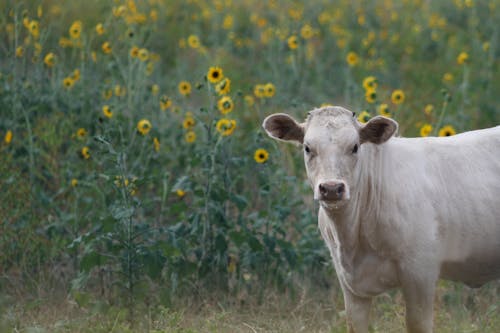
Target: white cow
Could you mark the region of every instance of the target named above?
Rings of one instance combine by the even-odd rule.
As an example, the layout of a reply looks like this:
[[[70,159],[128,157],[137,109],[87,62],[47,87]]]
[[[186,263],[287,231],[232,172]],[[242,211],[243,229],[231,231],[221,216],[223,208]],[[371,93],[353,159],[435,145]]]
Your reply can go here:
[[[340,107],[326,107],[310,111],[305,123],[299,123],[286,114],[272,114],[264,120],[263,127],[272,138],[302,143],[307,174],[314,192],[314,198],[319,201],[319,230],[329,249],[343,291],[349,332],[368,332],[368,318],[372,297],[392,288],[401,286],[406,304],[406,322],[408,332],[432,332],[433,304],[436,283],[439,278],[463,282],[470,286],[476,287],[500,277],[500,127],[468,132],[451,137],[403,138],[392,136],[397,132],[398,124],[393,119],[377,116],[364,125],[359,123],[350,111]]]

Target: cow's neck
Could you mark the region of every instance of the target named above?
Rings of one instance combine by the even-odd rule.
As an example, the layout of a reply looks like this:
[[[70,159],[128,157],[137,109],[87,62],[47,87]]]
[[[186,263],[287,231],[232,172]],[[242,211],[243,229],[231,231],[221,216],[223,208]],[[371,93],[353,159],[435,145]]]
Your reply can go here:
[[[381,198],[383,195],[383,187],[381,173],[383,169],[381,154],[383,154],[383,145],[366,144],[363,148],[363,154],[358,161],[354,173],[354,178],[357,182],[351,185],[351,199],[346,205],[336,209],[323,208],[334,224],[339,244],[344,249],[354,254],[355,250],[359,248],[362,238],[369,239],[369,235],[374,233],[377,223]]]

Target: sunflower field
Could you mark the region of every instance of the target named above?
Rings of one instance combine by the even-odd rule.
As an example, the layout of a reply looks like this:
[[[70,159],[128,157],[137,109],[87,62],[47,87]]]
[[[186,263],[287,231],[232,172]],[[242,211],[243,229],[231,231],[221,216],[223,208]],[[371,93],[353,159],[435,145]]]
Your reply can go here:
[[[292,145],[280,145],[267,138],[260,126],[265,116],[282,111],[303,119],[309,110],[324,105],[342,105],[355,112],[362,123],[379,114],[398,120],[401,136],[444,136],[500,124],[500,2],[496,0],[454,0],[446,1],[402,0],[268,1],[246,0],[110,0],[104,1],[2,0],[0,10],[0,331],[58,332],[96,331],[147,331],[164,332],[245,331],[245,326],[221,326],[217,316],[189,329],[175,310],[182,298],[198,304],[214,293],[234,306],[266,303],[271,295],[296,301],[306,285],[320,294],[331,293],[331,321],[316,331],[343,332],[342,299],[329,255],[316,227],[316,206],[307,183],[300,151]],[[494,284],[472,293],[457,284],[443,283],[439,288],[442,317],[437,318],[446,331],[493,332],[500,328],[499,284]],[[92,320],[76,325],[62,321],[39,323],[55,294]],[[375,331],[399,331],[403,322],[402,306],[385,311],[389,300],[379,302]],[[269,331],[298,331],[298,326],[268,326]],[[97,315],[109,313],[109,322]]]

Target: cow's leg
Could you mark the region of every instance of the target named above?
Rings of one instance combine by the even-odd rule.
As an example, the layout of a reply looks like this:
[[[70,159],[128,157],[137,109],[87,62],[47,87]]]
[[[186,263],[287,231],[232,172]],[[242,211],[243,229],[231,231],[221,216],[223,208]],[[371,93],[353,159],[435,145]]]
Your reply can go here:
[[[406,322],[408,333],[431,333],[433,325],[433,309],[435,290],[438,276],[433,269],[427,269],[428,267],[422,267],[422,270],[414,271],[405,271],[401,272],[400,277],[403,293],[406,305]]]
[[[345,304],[346,314],[349,333],[368,333],[369,319],[369,315],[372,299],[373,298],[365,298],[357,296],[350,292],[347,288],[343,287],[344,300]]]

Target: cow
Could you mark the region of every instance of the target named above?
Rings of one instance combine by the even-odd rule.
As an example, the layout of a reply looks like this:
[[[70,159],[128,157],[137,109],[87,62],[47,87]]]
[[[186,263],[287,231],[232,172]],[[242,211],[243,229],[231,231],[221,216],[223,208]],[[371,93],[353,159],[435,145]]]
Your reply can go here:
[[[297,143],[303,147],[306,173],[313,190],[314,199],[319,201],[318,227],[331,255],[343,294],[349,332],[363,333],[368,332],[370,306],[373,297],[393,288],[401,288],[406,306],[406,326],[408,332],[433,332],[433,302],[438,279],[460,281],[472,287],[478,287],[487,282],[500,278],[500,127],[472,131],[449,137],[404,138],[397,136],[398,123],[390,118],[375,116],[365,124],[360,123],[352,112],[342,107],[327,106],[310,111],[305,122],[300,123],[285,113],[273,114],[264,119],[263,126],[268,135],[277,140]]]

